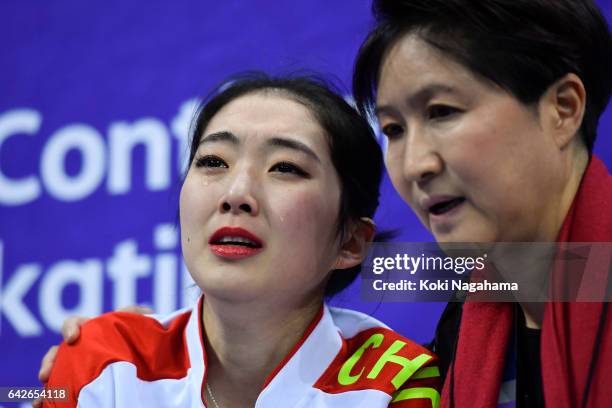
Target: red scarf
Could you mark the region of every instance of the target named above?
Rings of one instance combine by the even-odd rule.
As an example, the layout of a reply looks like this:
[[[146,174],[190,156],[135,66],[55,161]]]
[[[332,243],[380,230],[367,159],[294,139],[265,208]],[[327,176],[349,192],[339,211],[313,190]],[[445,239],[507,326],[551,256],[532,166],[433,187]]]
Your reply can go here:
[[[512,332],[514,304],[508,303],[465,302],[463,309],[454,364],[447,375],[440,406],[445,408],[450,406],[450,379],[454,377],[454,407],[492,408],[497,406],[508,344]],[[541,360],[544,394],[547,407],[562,408],[580,407],[593,354],[593,349],[602,311],[602,303],[558,303],[552,302],[546,305],[541,334]],[[558,242],[612,242],[612,177],[601,160],[593,156],[586,170],[571,208],[567,215],[559,235]],[[612,374],[606,371],[612,367],[612,309],[607,314],[601,338],[601,343],[589,392],[588,407],[608,407],[612,398]],[[607,282],[601,282],[602,288]]]

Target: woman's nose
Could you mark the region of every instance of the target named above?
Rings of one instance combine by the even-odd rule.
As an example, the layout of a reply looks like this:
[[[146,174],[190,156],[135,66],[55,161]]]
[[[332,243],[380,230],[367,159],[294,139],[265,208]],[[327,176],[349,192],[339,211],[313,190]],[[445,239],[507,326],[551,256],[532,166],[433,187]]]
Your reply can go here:
[[[234,175],[230,182],[226,191],[219,199],[218,208],[221,213],[229,213],[236,214],[244,213],[254,216],[258,214],[259,209],[258,202],[255,196],[255,184],[252,176],[247,171],[243,171]]]
[[[404,151],[402,157],[402,173],[404,180],[410,182],[415,182],[419,184],[425,184],[443,171],[444,164],[441,157],[434,147],[432,143],[428,142],[425,135],[421,135],[413,134],[412,137],[409,137],[404,145]]]

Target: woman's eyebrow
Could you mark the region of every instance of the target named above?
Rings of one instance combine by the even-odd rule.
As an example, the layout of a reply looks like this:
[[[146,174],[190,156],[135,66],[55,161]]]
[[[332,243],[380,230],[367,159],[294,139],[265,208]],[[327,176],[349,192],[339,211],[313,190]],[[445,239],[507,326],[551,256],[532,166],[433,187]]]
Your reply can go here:
[[[321,161],[320,159],[312,149],[303,143],[295,140],[283,137],[273,137],[267,140],[266,144],[273,147],[279,147],[291,149],[301,152],[306,154],[315,160],[320,163]]]
[[[418,89],[414,92],[406,97],[405,102],[408,105],[413,105],[427,101],[433,97],[442,94],[459,95],[460,93],[456,87],[450,85],[439,83],[430,83]],[[392,115],[397,113],[392,106],[381,104],[374,107],[374,111],[375,115],[386,114]]]
[[[213,133],[209,134],[201,138],[199,145],[207,143],[216,142],[228,142],[237,146],[240,142],[236,135],[228,131],[220,131]]]
[[[456,87],[442,83],[431,83],[419,89],[407,99],[406,104],[414,106],[419,106],[422,104],[430,103],[428,102],[435,97],[442,95],[458,96],[460,93]]]

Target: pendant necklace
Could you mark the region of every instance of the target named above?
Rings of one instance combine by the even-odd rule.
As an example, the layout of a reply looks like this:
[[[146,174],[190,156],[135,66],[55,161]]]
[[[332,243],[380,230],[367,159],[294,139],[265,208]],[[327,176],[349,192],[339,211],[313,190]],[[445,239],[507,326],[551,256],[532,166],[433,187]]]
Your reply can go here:
[[[207,391],[215,408],[220,408],[213,394],[210,386],[208,380],[205,385]]]

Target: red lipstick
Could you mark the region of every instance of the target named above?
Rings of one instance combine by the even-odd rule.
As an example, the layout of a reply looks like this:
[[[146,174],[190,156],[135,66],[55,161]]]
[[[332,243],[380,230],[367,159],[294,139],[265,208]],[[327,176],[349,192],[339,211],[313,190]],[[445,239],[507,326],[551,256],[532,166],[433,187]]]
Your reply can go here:
[[[209,244],[211,249],[214,254],[222,258],[229,259],[241,259],[255,255],[263,250],[263,243],[261,239],[254,234],[245,229],[238,227],[222,227],[215,232],[209,239]]]

